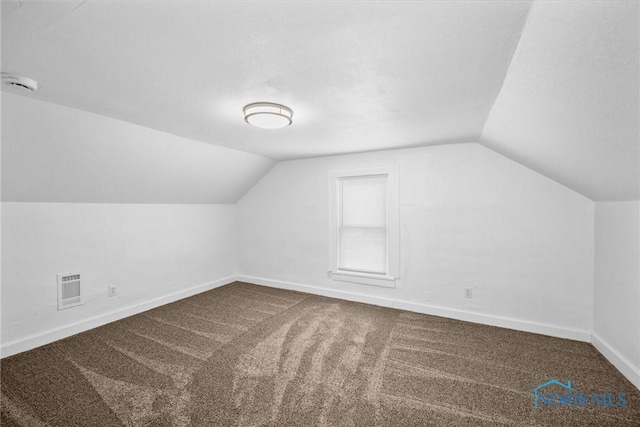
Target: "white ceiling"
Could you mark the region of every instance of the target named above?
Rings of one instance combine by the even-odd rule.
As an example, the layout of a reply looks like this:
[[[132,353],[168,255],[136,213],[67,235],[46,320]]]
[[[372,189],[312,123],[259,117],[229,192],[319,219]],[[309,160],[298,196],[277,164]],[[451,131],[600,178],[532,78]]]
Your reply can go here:
[[[41,83],[36,98],[136,123],[200,141],[222,145],[278,159],[286,159],[400,147],[476,140],[499,90],[518,41],[530,2],[235,2],[137,1],[37,2],[4,2],[2,10],[2,71],[26,75]],[[286,104],[294,110],[294,126],[280,130],[260,130],[243,123],[242,106],[254,101],[272,101]]]
[[[536,2],[531,9],[526,27],[501,91],[488,119],[481,138],[483,144],[595,200],[636,200],[640,198],[639,73],[639,5],[637,1],[613,2]]]
[[[195,141],[100,115],[5,93],[2,97],[2,200],[13,202],[135,203],[216,204],[234,204],[273,167],[274,161],[258,155]]]
[[[478,141],[596,200],[638,198],[638,2],[541,2],[485,1],[383,2],[299,2],[59,1],[2,1],[2,71],[25,75],[41,83],[34,98],[126,121],[184,137],[279,159],[287,159],[423,145]],[[242,106],[255,101],[281,102],[294,109],[294,125],[282,130],[259,130],[243,123]]]

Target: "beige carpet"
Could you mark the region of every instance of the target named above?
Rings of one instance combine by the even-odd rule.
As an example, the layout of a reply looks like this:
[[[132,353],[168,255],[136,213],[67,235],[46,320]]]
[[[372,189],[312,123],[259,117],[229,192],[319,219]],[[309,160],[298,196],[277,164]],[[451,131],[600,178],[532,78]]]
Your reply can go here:
[[[640,393],[589,344],[304,294],[241,283],[234,283],[1,361],[1,426],[319,426],[640,426]],[[551,379],[570,381],[572,388],[581,393],[614,393],[626,393],[626,407],[543,406],[535,410],[531,389]],[[564,392],[556,384],[545,391]]]

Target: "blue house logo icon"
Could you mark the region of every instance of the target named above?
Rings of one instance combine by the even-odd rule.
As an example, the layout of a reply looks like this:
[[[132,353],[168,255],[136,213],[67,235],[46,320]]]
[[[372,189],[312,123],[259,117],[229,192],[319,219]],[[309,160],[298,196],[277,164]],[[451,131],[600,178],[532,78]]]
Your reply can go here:
[[[627,405],[627,393],[620,392],[590,393],[582,393],[578,392],[573,388],[571,379],[564,383],[556,379],[552,379],[528,391],[534,394],[534,408],[539,408],[544,405],[546,407],[584,407],[588,406],[607,407],[619,407]],[[546,392],[545,389],[550,386],[557,386],[553,389],[561,388],[561,392]]]
[[[552,379],[528,391],[534,393],[534,409],[539,407],[539,398],[545,399],[546,395],[542,395],[541,389],[542,390],[549,386],[554,384],[559,386],[571,392],[576,393],[576,391],[571,386],[571,380],[567,380],[566,384],[556,379]]]

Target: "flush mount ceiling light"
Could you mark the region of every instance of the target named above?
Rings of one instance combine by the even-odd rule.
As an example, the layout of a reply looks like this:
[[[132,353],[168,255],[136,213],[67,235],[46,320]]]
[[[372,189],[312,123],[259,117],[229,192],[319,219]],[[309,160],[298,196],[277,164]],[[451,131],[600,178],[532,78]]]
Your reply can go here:
[[[38,83],[34,80],[21,76],[11,74],[7,73],[1,73],[1,79],[3,84],[8,87],[14,89],[22,91],[31,92],[35,92],[38,88]]]
[[[257,127],[267,129],[275,129],[287,127],[292,124],[292,119],[293,113],[291,109],[283,105],[269,102],[258,102],[246,105],[243,109],[245,122]]]

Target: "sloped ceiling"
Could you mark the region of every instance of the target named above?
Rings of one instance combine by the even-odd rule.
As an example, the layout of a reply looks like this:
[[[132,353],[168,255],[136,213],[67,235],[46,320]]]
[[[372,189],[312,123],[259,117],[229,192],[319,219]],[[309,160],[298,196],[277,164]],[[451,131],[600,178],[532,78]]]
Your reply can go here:
[[[104,1],[42,2],[24,0],[2,2],[2,71],[21,74],[37,80],[41,86],[33,98],[114,118],[216,146],[223,146],[280,160],[433,144],[477,141],[596,200],[638,198],[638,2],[516,2],[512,1],[388,2],[120,2]],[[242,107],[247,103],[264,100],[285,103],[294,109],[294,126],[269,132],[250,127],[242,121]]]
[[[280,159],[288,159],[409,146],[476,140],[500,88],[521,32],[530,2],[263,2],[109,1],[40,2],[27,0],[4,2],[2,10],[2,71],[26,75],[41,83],[35,98],[136,123],[189,138]],[[259,100],[284,103],[294,110],[294,125],[286,129],[265,131],[243,123],[242,106]]]
[[[595,200],[636,200],[640,198],[639,71],[639,2],[588,1],[584,2],[536,2],[531,9],[525,29],[502,88],[482,133],[481,141],[485,145]]]
[[[126,122],[83,111],[10,94],[2,94],[2,200],[12,202],[141,203],[219,204],[234,204],[274,165],[274,161],[262,156],[191,140]]]

